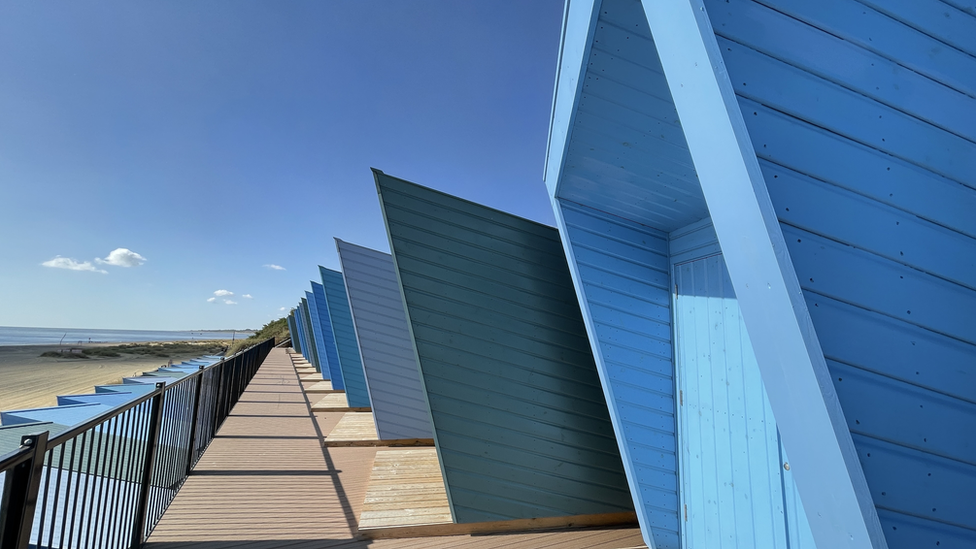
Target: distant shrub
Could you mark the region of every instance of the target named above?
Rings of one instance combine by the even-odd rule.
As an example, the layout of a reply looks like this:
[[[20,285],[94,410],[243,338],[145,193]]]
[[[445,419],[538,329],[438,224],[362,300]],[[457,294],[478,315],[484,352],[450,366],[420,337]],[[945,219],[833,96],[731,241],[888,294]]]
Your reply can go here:
[[[259,330],[253,335],[245,339],[239,340],[235,342],[227,349],[226,356],[232,355],[242,350],[262,342],[270,338],[274,338],[276,344],[289,337],[288,327],[286,318],[282,318],[268,323]]]

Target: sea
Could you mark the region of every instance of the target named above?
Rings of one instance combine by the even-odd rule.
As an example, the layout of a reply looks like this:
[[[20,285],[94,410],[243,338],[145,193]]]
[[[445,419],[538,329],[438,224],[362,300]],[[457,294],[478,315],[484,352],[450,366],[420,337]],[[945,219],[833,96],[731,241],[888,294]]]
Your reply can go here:
[[[69,329],[21,327],[8,327],[0,326],[0,346],[29,345],[56,345],[63,341],[64,344],[95,343],[118,343],[152,341],[182,341],[247,338],[254,332],[238,331],[157,331],[135,330]]]

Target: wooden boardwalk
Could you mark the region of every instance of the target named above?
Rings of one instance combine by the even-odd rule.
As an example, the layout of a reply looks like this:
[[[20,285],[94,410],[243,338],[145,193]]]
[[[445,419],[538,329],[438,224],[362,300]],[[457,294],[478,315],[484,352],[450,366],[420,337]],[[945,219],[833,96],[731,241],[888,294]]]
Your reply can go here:
[[[644,547],[638,528],[598,529],[537,533],[366,540],[357,537],[359,516],[363,513],[368,483],[378,449],[369,447],[323,447],[324,434],[330,433],[343,416],[342,412],[311,412],[311,405],[301,387],[296,370],[284,349],[273,350],[145,545],[152,549],[259,549],[372,548],[435,549],[452,547],[485,549],[588,548],[614,549]]]

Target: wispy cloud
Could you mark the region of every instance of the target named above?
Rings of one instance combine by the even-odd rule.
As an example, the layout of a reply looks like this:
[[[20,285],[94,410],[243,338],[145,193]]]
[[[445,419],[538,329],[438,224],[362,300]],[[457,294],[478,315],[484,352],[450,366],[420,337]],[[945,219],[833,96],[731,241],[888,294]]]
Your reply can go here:
[[[214,303],[215,302],[217,298],[215,297],[211,297],[206,300],[206,301],[210,303]]]
[[[285,268],[279,265],[273,264],[265,264],[264,267],[273,270],[278,270],[282,271],[286,270]]]
[[[80,271],[86,271],[107,274],[107,271],[95,267],[92,263],[87,261],[83,262],[79,262],[73,259],[57,256],[54,258],[40,264],[46,267]]]
[[[238,303],[236,302],[228,299],[223,301],[227,305],[235,305]]]
[[[247,299],[251,299],[253,298],[252,295],[248,294],[243,294],[242,297]]]
[[[109,253],[106,258],[96,258],[95,263],[124,267],[132,267],[139,266],[147,261],[145,257],[126,248],[117,248]]]
[[[280,306],[279,311],[284,311],[289,310],[285,307],[281,307]]]
[[[234,294],[233,292],[226,290],[222,289],[220,289],[214,292],[214,296],[218,297],[222,297],[233,296]]]

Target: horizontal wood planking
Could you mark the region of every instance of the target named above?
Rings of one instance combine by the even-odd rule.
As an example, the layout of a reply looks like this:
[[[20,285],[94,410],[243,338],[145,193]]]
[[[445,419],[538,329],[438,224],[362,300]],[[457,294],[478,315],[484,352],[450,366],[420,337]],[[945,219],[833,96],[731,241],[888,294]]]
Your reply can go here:
[[[345,386],[341,369],[333,325],[328,301],[322,284],[312,281],[311,286],[320,325],[322,329],[328,374],[323,376],[333,381],[335,389],[344,390]]]
[[[679,513],[676,446],[674,377],[672,361],[671,294],[670,287],[668,237],[659,231],[558,198],[557,220],[561,226],[585,320],[603,385],[638,515],[660,549],[679,546]]]
[[[968,511],[974,503],[967,486],[976,478],[976,449],[962,433],[976,424],[976,367],[976,327],[971,310],[976,303],[976,189],[976,71],[976,62],[960,29],[976,36],[976,17],[933,2],[859,2],[839,0],[810,4],[790,0],[707,2],[707,6],[786,240],[890,546],[894,549],[963,539],[976,544],[976,522]]]
[[[346,392],[351,405],[362,408],[370,406],[368,390],[366,386],[361,357],[349,306],[348,296],[341,272],[319,266],[320,273],[329,310],[343,381],[343,388]]]
[[[631,503],[609,417],[564,256],[554,229],[376,173],[387,225],[419,357],[450,499],[457,522],[470,522],[630,511]]]
[[[429,411],[420,378],[420,374],[392,257],[388,254],[336,240],[347,290],[372,408],[379,436],[384,439],[429,438],[433,436]]]

